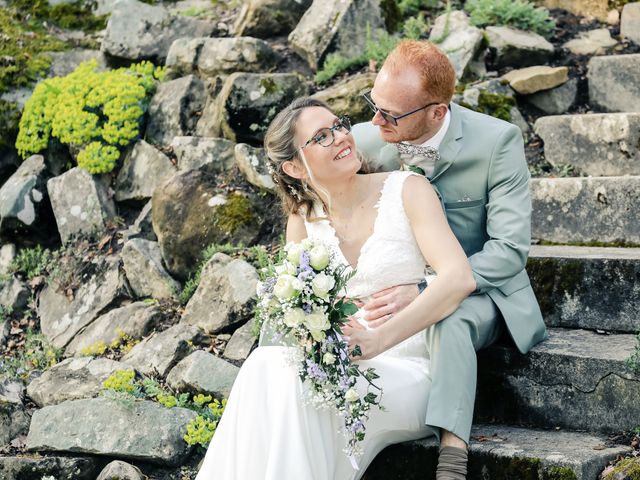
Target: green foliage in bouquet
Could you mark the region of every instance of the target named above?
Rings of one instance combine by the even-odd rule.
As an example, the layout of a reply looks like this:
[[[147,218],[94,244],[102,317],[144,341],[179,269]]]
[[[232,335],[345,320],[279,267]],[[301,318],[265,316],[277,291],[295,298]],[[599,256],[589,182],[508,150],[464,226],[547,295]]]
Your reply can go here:
[[[46,149],[53,137],[77,152],[78,165],[93,174],[110,172],[114,169],[122,149],[139,136],[141,122],[158,80],[162,80],[165,72],[163,68],[155,66],[147,61],[130,67],[102,72],[97,72],[97,62],[92,60],[81,64],[70,75],[45,80],[38,84],[24,108],[16,145],[18,152],[23,158]]]
[[[483,27],[495,25],[506,25],[520,30],[531,31],[547,37],[553,33],[555,26],[554,20],[550,18],[549,11],[542,7],[537,7],[531,2],[524,0],[468,0],[465,4],[464,8],[469,13],[471,23],[479,27]]]

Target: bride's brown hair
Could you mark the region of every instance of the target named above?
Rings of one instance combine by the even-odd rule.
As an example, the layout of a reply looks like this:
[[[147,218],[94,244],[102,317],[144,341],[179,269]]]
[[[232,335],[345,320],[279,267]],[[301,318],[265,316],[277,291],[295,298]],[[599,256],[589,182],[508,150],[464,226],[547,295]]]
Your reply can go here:
[[[269,126],[265,135],[264,145],[269,161],[269,170],[276,187],[276,191],[281,199],[284,211],[287,215],[299,213],[307,216],[307,221],[319,220],[314,214],[313,204],[320,201],[328,213],[331,208],[306,181],[289,176],[283,171],[282,166],[286,161],[298,161],[302,163],[310,175],[312,174],[305,163],[300,157],[298,147],[295,143],[295,133],[298,119],[301,113],[305,108],[314,107],[324,108],[331,112],[331,108],[321,100],[309,97],[303,97],[295,100],[283,110],[278,113]],[[368,173],[367,166],[359,154],[362,164],[361,172]],[[329,192],[323,192],[327,197]]]

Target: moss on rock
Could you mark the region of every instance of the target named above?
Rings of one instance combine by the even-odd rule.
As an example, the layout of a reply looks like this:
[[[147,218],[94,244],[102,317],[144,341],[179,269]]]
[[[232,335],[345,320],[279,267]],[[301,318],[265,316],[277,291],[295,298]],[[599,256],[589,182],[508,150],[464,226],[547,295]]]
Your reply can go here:
[[[46,34],[42,28],[30,23],[22,23],[14,12],[0,8],[0,93],[8,90],[13,87],[27,86],[45,75],[51,64],[51,58],[45,52],[66,50],[67,45],[63,42]]]
[[[231,235],[243,226],[249,224],[254,218],[251,201],[239,192],[236,192],[227,199],[227,202],[219,207],[216,212],[216,226],[227,235]]]
[[[543,475],[543,480],[577,480],[577,476],[573,469],[569,467],[553,467],[546,471]]]
[[[511,110],[516,104],[515,99],[510,96],[503,95],[481,91],[478,100],[478,106],[476,110],[506,121],[511,121]]]
[[[609,472],[604,476],[602,480],[615,480],[619,478],[627,480],[640,480],[640,457],[636,457],[634,458],[628,458],[621,461]]]
[[[86,32],[91,32],[105,28],[107,15],[97,16],[93,15],[93,6],[94,2],[90,1],[80,0],[70,3],[64,3],[50,6],[48,0],[10,0],[9,5],[22,15],[31,17],[38,20],[50,22],[67,29],[81,29]]]

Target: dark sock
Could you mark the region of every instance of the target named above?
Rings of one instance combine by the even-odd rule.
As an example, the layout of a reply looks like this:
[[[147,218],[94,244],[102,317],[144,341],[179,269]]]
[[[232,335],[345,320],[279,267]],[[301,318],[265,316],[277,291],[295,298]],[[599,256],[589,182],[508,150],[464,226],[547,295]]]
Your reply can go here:
[[[446,446],[440,448],[438,464],[436,475],[436,480],[466,480],[467,470],[467,461],[468,453],[466,449],[455,447]]]

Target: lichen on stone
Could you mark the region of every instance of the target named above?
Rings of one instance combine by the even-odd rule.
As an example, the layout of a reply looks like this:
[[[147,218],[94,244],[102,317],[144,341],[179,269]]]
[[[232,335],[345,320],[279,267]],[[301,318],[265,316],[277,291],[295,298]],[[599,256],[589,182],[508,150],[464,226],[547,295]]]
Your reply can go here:
[[[632,480],[640,480],[640,457],[628,458],[621,461],[610,471],[601,479],[603,480],[614,480],[621,478]]]

